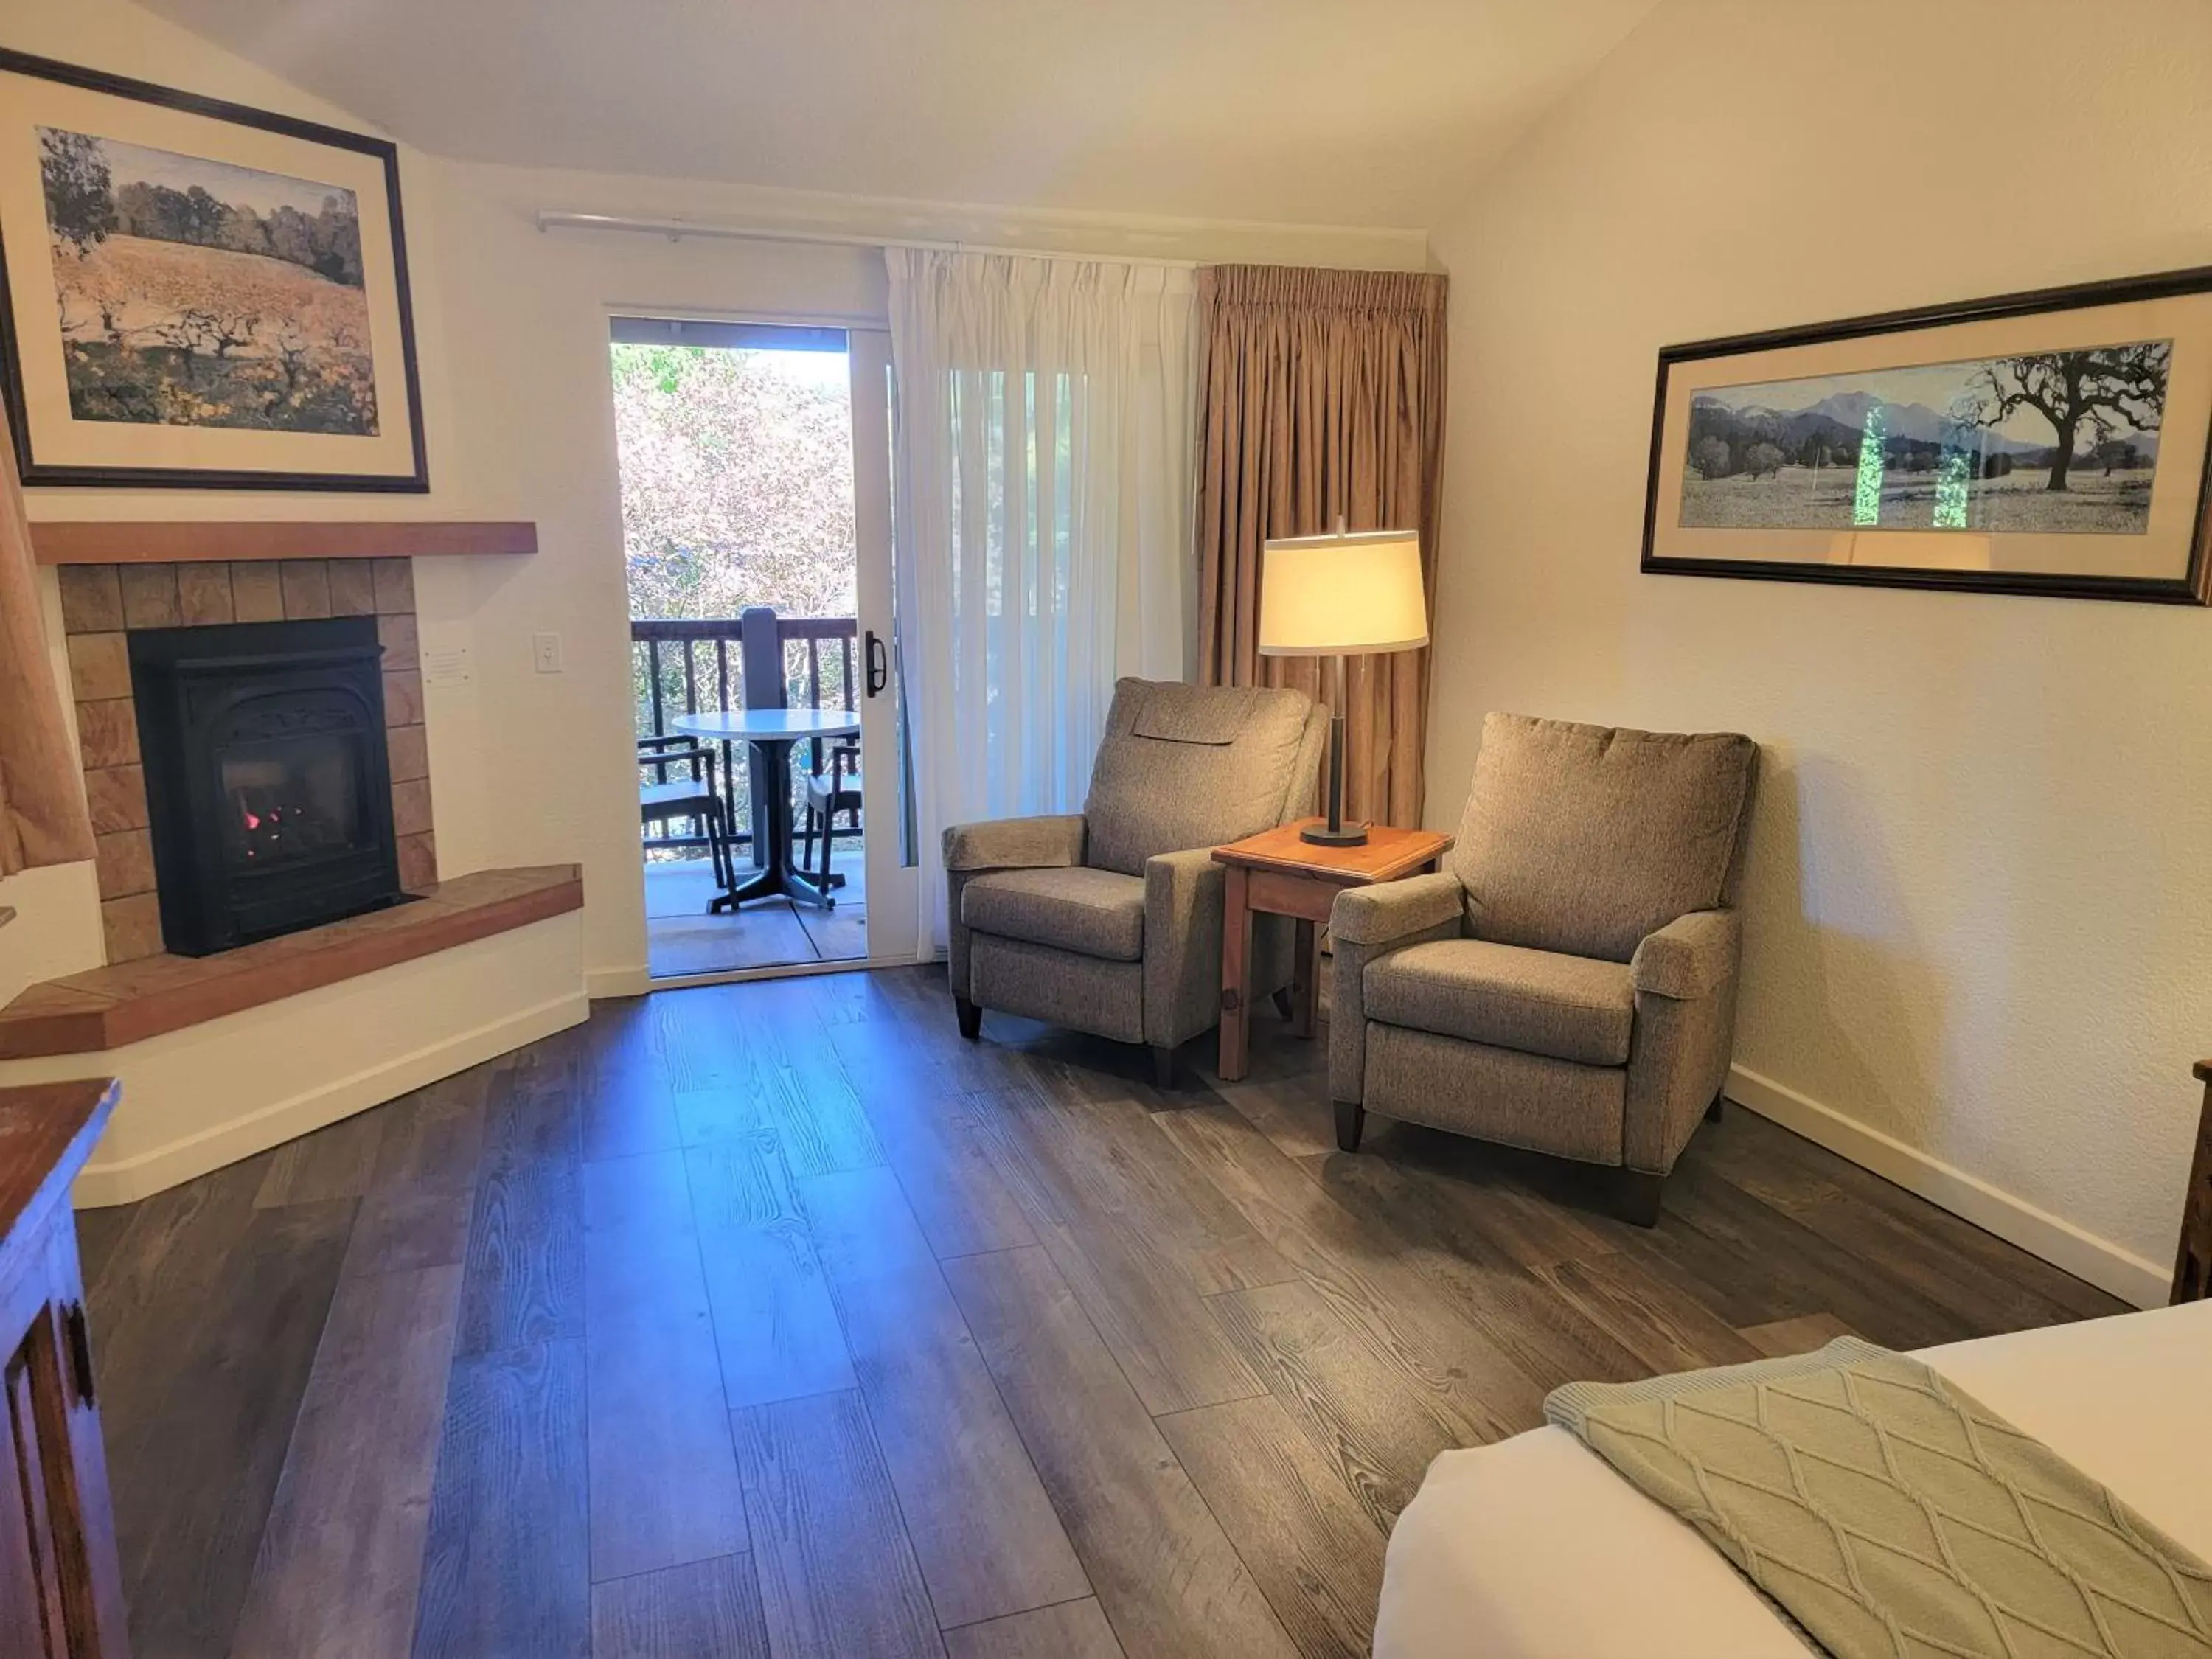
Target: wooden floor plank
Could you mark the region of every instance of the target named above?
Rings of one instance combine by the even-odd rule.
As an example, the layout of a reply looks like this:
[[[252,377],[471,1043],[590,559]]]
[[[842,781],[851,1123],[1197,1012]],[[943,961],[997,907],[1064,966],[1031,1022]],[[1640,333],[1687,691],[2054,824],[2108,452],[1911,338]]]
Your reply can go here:
[[[584,1334],[583,1241],[580,1166],[568,1159],[529,1160],[488,1170],[476,1193],[468,1245],[458,1352],[478,1355]]]
[[[594,1585],[592,1596],[592,1659],[773,1659],[750,1557],[734,1554]]]
[[[950,1659],[1124,1659],[1124,1651],[1095,1599],[1087,1598],[947,1631],[944,1635]]]
[[[1223,1336],[1194,1285],[1177,1268],[1139,1216],[1123,1207],[1121,1189],[1103,1168],[1080,1157],[1068,1143],[1067,1132],[1040,1094],[1025,1088],[970,1095],[978,1109],[979,1134],[1006,1188],[1022,1205],[1033,1230],[1151,1413],[1161,1413],[1259,1395],[1265,1386]]]
[[[488,1171],[508,1171],[544,1163],[574,1164],[580,1160],[580,1115],[576,1056],[562,1042],[565,1033],[518,1054],[511,1066],[494,1075],[483,1108],[483,1167]]]
[[[113,1206],[76,1211],[75,1218],[82,1276],[88,1286],[95,1282],[114,1249],[128,1230],[137,1209],[136,1206]]]
[[[1775,1286],[1775,1312],[1765,1318],[1729,1319],[1736,1328],[1813,1312],[1830,1312],[1885,1345],[1904,1350],[1940,1343],[1960,1331],[1960,1321],[1921,1290],[1823,1238],[1800,1222],[1686,1158],[1669,1179],[1668,1218],[1673,1227],[1622,1229],[1624,1251],[1696,1254],[1699,1273],[1707,1277],[1727,1272],[1714,1257],[1725,1255]]]
[[[356,1206],[351,1199],[258,1210],[223,1243],[222,1254],[167,1280],[181,1302],[95,1354],[104,1381],[103,1415],[135,1653],[148,1655],[224,1653],[234,1634],[334,1294]],[[169,1235],[166,1246],[183,1252],[213,1244],[221,1234],[204,1226]],[[135,1240],[125,1238],[103,1279],[115,1280]],[[257,1185],[266,1168],[239,1165]],[[102,1326],[94,1306],[95,1345]]]
[[[857,1020],[830,1029],[840,1061],[933,1249],[941,1258],[1035,1243],[1036,1236],[1020,1205],[999,1176],[980,1138],[976,1114],[957,1085],[936,1064],[903,1042],[895,1021]]]
[[[672,1091],[668,1085],[658,1049],[658,1028],[647,999],[595,1005],[584,1056],[580,1063],[580,1141],[582,1158],[592,1161],[673,1150],[681,1145]]]
[[[1298,1271],[1268,1244],[1213,1184],[1158,1133],[1152,1111],[1125,1094],[1075,1086],[1062,1068],[1046,1068],[1036,1085],[1051,1110],[1023,1115],[1023,1124],[1049,1138],[1066,1168],[1084,1170],[1087,1178],[1073,1183],[1133,1222],[1200,1296],[1293,1280]]]
[[[687,1149],[684,1155],[693,1202],[727,1402],[732,1408],[856,1388],[857,1380],[807,1223],[793,1194],[779,1143],[772,1131],[755,1130],[750,1136]]]
[[[384,1119],[380,1113],[365,1112],[353,1115],[279,1146],[270,1154],[266,1174],[255,1201],[258,1208],[359,1197],[369,1190],[374,1179]]]
[[[585,1313],[592,1577],[597,1583],[744,1552],[747,1535],[715,1334],[682,1153],[668,1152],[586,1164]]]
[[[1738,1108],[1692,1143],[1716,1171],[1753,1195],[1798,1217],[1837,1243],[1873,1247],[1877,1256],[1900,1250],[1889,1262],[1934,1287],[1950,1285],[1973,1294],[1961,1310],[1972,1318],[2009,1317],[2015,1327],[2065,1318],[2103,1317],[2129,1310],[2119,1300],[1866,1170],[1755,1114]]]
[[[744,1408],[733,1414],[755,1558],[773,1653],[780,1659],[942,1659],[944,1650],[927,1593],[901,1519],[899,1505],[858,1393],[845,1391]]]
[[[1158,1419],[1158,1426],[1307,1659],[1356,1659],[1367,1654],[1382,1576],[1385,1534],[1273,1396],[1207,1407]]]
[[[1347,1325],[1313,1285],[1297,1283],[1224,1294],[1210,1304],[1255,1366],[1268,1377],[1273,1395],[1380,1531],[1388,1532],[1437,1453],[1479,1442],[1473,1426],[1413,1380],[1391,1356],[1377,1349]]]
[[[1692,1296],[1684,1293],[1624,1255],[1588,1262],[1566,1261],[1541,1271],[1538,1276],[1544,1288],[1607,1333],[1632,1355],[1645,1375],[1745,1362],[1756,1357],[1742,1337]]]
[[[1820,1314],[1785,1320],[1744,1328],[1739,1334],[1755,1357],[1782,1358],[1814,1352],[1837,1338],[1857,1334],[1832,1315]]]
[[[1324,1304],[1425,1401],[1430,1414],[1463,1429],[1462,1443],[1483,1443],[1534,1425],[1540,1421],[1544,1388],[1515,1364],[1504,1346],[1469,1319],[1462,1308],[1408,1260],[1402,1239],[1360,1221],[1310,1178],[1307,1173],[1226,1105],[1158,1115],[1152,1122],[1220,1187],[1263,1237],[1297,1267]]]
[[[372,1192],[361,1200],[343,1270],[348,1277],[453,1265],[465,1261],[475,1196],[471,1187],[418,1188],[403,1187]]]
[[[505,1057],[436,1082],[376,1109],[382,1121],[372,1191],[473,1189],[484,1145],[486,1103],[494,1081],[504,1066]]]
[[[1620,1222],[1581,1169],[1379,1118],[1358,1156],[1335,1151],[1320,1043],[1298,1043],[1263,1014],[1246,1083],[1218,1086],[1203,1042],[1187,1047],[1177,1087],[1152,1090],[1143,1051],[992,1014],[981,1042],[958,1037],[942,967],[689,991],[594,1006],[592,1020],[259,1157],[79,1222],[125,1579],[143,1659],[226,1659],[234,1643],[386,1654],[409,1504],[364,1495],[410,1465],[404,1418],[431,1335],[410,1324],[386,1361],[403,1380],[352,1383],[359,1329],[440,1310],[406,1287],[459,1282],[443,1425],[411,1633],[426,1658],[601,1659],[768,1651],[763,1581],[779,1584],[787,1650],[936,1652],[931,1589],[1030,1582],[1041,1526],[1009,1526],[989,1491],[1011,1464],[1007,1421],[1097,1595],[951,1626],[953,1656],[1360,1651],[1371,1544],[1430,1445],[1525,1426],[1548,1386],[1814,1347],[1847,1328],[1899,1346],[2119,1310],[2110,1297],[1755,1115],[1735,1110],[1692,1139],[1652,1231]],[[285,1635],[297,1583],[331,1576],[325,1637]],[[602,1559],[721,1553],[592,1584],[594,1518]],[[672,1388],[688,1405],[677,1427],[617,1402]],[[850,1086],[811,1113],[808,1080],[831,1069]],[[793,1163],[860,1166],[805,1179],[814,1220],[792,1179]],[[340,1468],[357,1431],[398,1449]],[[369,1565],[309,1569],[359,1539]],[[728,1529],[729,1468],[744,1498],[744,1534]],[[657,1371],[638,1352],[690,1331]],[[816,1243],[817,1220],[836,1254],[836,1297]],[[751,1486],[731,1435],[752,1424]],[[711,1362],[697,1336],[702,1285],[713,1331]],[[737,1418],[702,1427],[717,1390]],[[957,1467],[972,1423],[986,1455]]]
[[[871,1121],[838,1060],[829,1030],[815,1013],[816,996],[800,981],[769,982],[737,1005],[738,1025],[749,1056],[757,1063],[752,1079],[766,1115],[779,1131],[790,1168],[800,1176],[880,1166],[885,1157]]]
[[[414,1627],[459,1304],[461,1269],[452,1265],[356,1276],[339,1285],[299,1415],[230,1654],[231,1659],[387,1659],[406,1652]]]
[[[1115,1630],[1129,1652],[1156,1659],[1217,1654],[1259,1659],[1297,1651],[1268,1602],[1042,1248],[1032,1247],[955,1261],[945,1265],[946,1276]]]
[[[805,1178],[797,1184],[844,1328],[860,1387],[940,1626],[963,1625],[1084,1596],[1091,1589],[894,1176],[880,1169]]]
[[[413,1659],[588,1659],[590,1643],[589,1531],[586,1490],[585,1359],[580,1340],[544,1341],[459,1359],[453,1370],[429,1520]]]

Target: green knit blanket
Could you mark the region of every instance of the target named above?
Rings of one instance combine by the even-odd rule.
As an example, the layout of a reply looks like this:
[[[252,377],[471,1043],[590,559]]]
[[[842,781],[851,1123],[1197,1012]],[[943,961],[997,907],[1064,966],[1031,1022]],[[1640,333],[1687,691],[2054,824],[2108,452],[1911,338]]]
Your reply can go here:
[[[1545,1410],[1645,1494],[1692,1524],[1833,1659],[1932,1659],[1940,1655],[2002,1659],[2212,1659],[2212,1571],[2092,1479],[1914,1359],[1847,1337],[1813,1354],[1616,1385],[1579,1383],[1553,1392]]]

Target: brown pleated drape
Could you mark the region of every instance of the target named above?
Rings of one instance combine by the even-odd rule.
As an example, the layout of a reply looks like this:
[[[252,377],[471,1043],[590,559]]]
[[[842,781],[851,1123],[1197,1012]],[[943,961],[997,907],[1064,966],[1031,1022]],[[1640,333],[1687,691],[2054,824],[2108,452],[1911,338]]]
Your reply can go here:
[[[1198,526],[1200,677],[1206,684],[1294,684],[1326,702],[1331,688],[1326,663],[1311,659],[1261,659],[1257,653],[1261,544],[1268,538],[1329,532],[1341,515],[1350,529],[1416,528],[1432,614],[1446,390],[1445,278],[1443,275],[1223,265],[1196,273],[1201,348]],[[1352,658],[1347,664],[1346,814],[1409,827],[1421,823],[1427,650]]]
[[[76,763],[70,750],[41,623],[28,522],[6,414],[0,409],[0,877],[29,867],[91,860],[95,851]]]

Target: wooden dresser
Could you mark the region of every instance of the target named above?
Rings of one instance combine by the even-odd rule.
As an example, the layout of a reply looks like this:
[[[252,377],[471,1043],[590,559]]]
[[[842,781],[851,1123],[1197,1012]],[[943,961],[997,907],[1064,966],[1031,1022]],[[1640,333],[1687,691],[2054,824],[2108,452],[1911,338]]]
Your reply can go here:
[[[0,1655],[20,1659],[127,1659],[128,1644],[70,1191],[111,1112],[120,1086],[105,1079],[0,1090],[0,1374],[8,1433],[0,1437]]]
[[[2172,1304],[2212,1297],[2212,1059],[2198,1061],[2193,1069],[2195,1077],[2207,1087],[2185,1206],[2184,1218],[2171,1296]]]

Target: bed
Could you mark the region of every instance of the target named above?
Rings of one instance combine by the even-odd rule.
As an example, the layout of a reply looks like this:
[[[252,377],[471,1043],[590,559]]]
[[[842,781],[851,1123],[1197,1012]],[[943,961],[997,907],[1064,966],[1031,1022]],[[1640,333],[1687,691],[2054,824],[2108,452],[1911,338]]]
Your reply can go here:
[[[1376,1659],[1806,1659],[1806,1647],[1695,1530],[1636,1491],[1564,1430],[1548,1426],[1486,1448],[1446,1453],[1435,1461],[1390,1539],[1376,1633]],[[2212,1301],[1922,1350],[1917,1357],[2091,1475],[2203,1559],[2212,1560],[2212,1457],[2203,1438],[2205,1399],[2212,1389]]]

